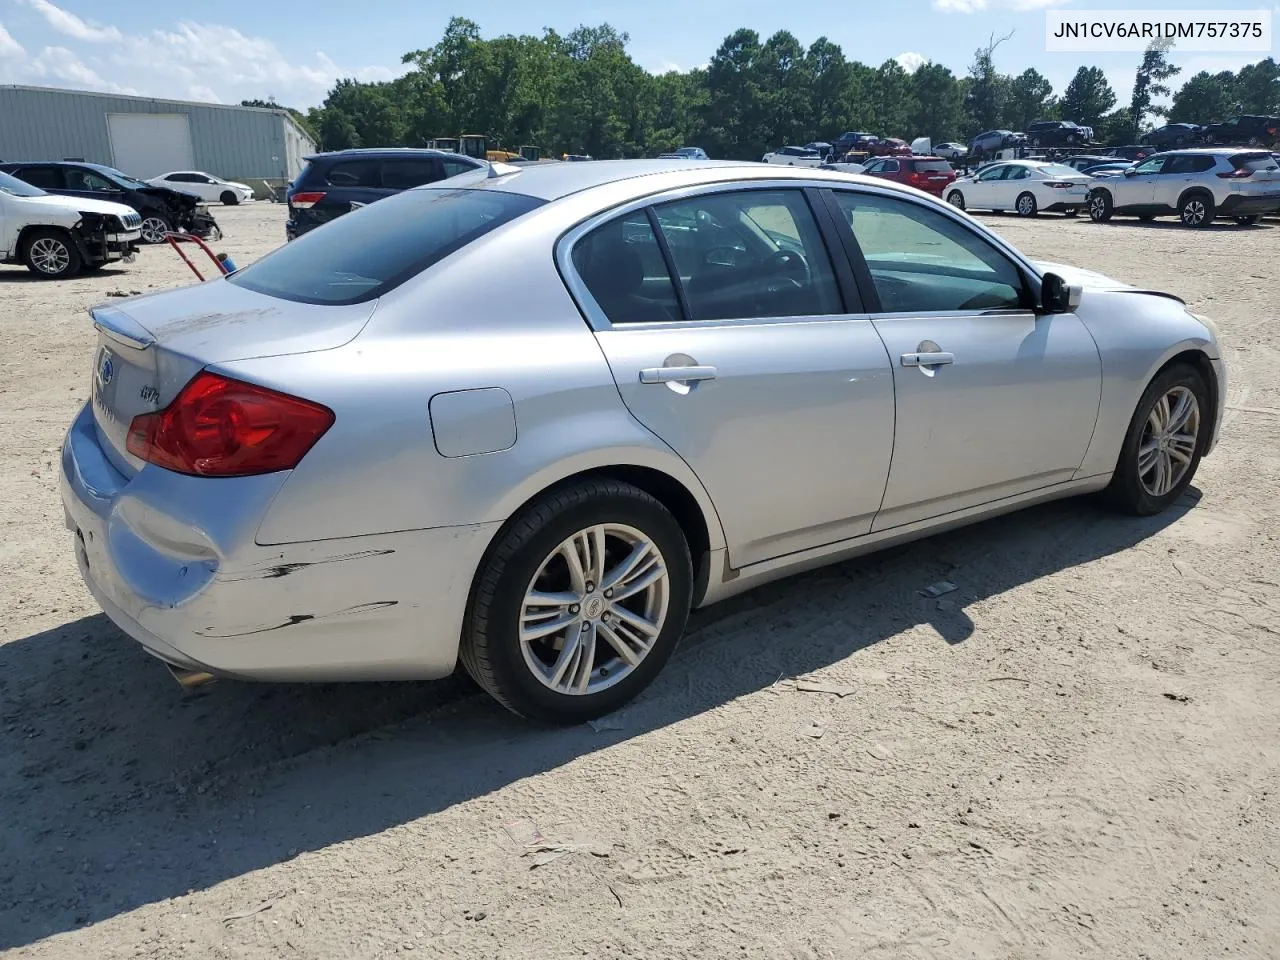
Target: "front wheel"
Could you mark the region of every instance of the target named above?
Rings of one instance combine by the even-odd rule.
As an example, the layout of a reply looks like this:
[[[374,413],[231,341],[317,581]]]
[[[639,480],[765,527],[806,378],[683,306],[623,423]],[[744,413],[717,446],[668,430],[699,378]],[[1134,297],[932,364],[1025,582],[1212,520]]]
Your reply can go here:
[[[167,219],[161,216],[152,214],[144,217],[140,227],[141,239],[147,244],[157,244],[165,242],[166,236],[172,230],[172,226]]]
[[[693,576],[688,545],[678,522],[654,497],[627,483],[592,479],[545,495],[513,520],[498,538],[477,574],[463,631],[460,660],[475,681],[508,709],[527,718],[554,724],[581,723],[619,709],[649,685],[668,660],[685,628],[691,600]]]
[[[1113,201],[1108,191],[1096,191],[1088,199],[1088,210],[1090,218],[1093,222],[1104,223],[1110,221],[1114,213]]]
[[[1036,199],[1030,192],[1024,192],[1018,196],[1015,207],[1017,214],[1022,217],[1033,217],[1037,215],[1038,211],[1038,207]]]
[[[1211,415],[1208,388],[1200,371],[1188,364],[1176,364],[1157,376],[1144,392],[1131,421],[1113,478],[1106,492],[1112,504],[1122,511],[1142,516],[1154,515],[1170,507],[1192,482],[1205,447]]]
[[[65,279],[78,275],[82,266],[82,259],[75,245],[64,231],[53,229],[41,229],[30,234],[26,239],[23,251],[23,261],[31,272],[44,279]]]
[[[223,205],[237,205],[240,201],[239,195],[232,191],[228,190],[221,193],[220,200]]]
[[[962,211],[966,209],[966,202],[961,192],[956,190],[947,195],[947,202],[954,207]]]

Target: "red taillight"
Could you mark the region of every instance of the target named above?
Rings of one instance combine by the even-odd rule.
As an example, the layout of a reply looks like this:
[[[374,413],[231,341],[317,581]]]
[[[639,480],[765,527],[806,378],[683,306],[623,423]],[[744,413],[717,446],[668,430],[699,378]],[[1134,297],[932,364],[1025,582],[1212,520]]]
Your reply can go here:
[[[335,421],[333,412],[326,407],[262,387],[203,371],[190,381],[165,409],[135,417],[130,426],[127,443],[128,452],[145,461],[182,474],[211,477],[233,477],[268,473],[293,468]]]
[[[918,184],[922,179],[922,174],[918,171],[911,171],[908,175],[908,184]]]
[[[1223,179],[1244,179],[1252,176],[1253,171],[1247,168],[1240,168],[1229,172],[1221,172],[1216,175]]]
[[[325,192],[301,192],[293,195],[289,200],[289,205],[295,208],[302,209],[308,209],[321,201],[325,197]]]
[[[1053,181],[1047,181],[1045,184],[1051,188],[1062,189],[1067,189],[1074,185],[1069,182]]]

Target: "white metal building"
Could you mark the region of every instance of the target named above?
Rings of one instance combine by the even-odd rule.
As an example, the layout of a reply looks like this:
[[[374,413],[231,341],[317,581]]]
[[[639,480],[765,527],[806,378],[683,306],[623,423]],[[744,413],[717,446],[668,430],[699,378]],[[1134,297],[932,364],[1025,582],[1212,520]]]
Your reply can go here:
[[[0,85],[0,161],[19,161],[75,159],[105,164],[143,180],[173,170],[199,170],[234,181],[252,178],[292,180],[301,169],[304,157],[315,150],[314,142],[285,110],[178,101],[29,86]]]

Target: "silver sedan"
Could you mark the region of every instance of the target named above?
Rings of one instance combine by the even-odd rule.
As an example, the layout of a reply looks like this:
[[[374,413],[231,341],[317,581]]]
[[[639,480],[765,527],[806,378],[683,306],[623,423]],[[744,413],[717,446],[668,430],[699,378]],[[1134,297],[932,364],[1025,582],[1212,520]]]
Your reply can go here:
[[[546,722],[578,722],[617,709],[653,681],[681,637],[689,610],[794,573],[1042,501],[1097,492],[1128,513],[1157,514],[1180,497],[1217,439],[1227,389],[1215,327],[1175,297],[1026,257],[959,209],[890,182],[795,167],[666,160],[503,167],[385,199],[312,232],[225,279],[98,306],[92,397],[70,427],[62,453],[62,494],[83,578],[111,619],[190,684],[216,677],[302,681],[441,678],[461,661],[477,682],[511,710]]]

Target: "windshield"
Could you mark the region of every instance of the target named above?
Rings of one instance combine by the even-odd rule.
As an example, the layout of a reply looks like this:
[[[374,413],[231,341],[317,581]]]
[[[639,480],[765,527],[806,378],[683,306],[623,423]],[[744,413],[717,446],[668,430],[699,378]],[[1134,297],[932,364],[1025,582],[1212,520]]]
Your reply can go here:
[[[4,172],[0,172],[0,191],[17,197],[38,197],[47,195],[45,191],[24,182]]]
[[[132,177],[116,169],[104,165],[94,164],[89,165],[89,167],[108,177],[117,181],[124,185],[132,187],[150,187],[151,185],[145,182]]]
[[[1079,177],[1079,170],[1065,164],[1045,164],[1038,168],[1045,176],[1063,178],[1061,177],[1074,178]]]
[[[305,303],[338,305],[365,302],[381,296],[485,234],[542,205],[545,201],[522,195],[493,190],[418,188],[378,201],[309,232],[227,278],[229,282],[266,295]]]

